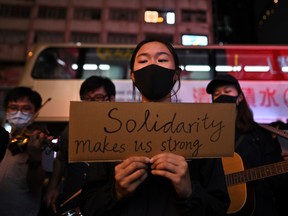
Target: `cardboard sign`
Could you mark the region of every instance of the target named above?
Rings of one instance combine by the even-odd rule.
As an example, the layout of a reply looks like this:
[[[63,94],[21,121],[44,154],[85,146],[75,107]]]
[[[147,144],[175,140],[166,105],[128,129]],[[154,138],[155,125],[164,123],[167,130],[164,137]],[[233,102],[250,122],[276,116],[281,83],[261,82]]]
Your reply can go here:
[[[130,156],[146,156],[151,157],[157,154],[165,152],[169,152],[181,155],[188,159],[195,158],[233,156],[234,149],[235,115],[236,109],[234,104],[224,104],[158,103],[100,102],[70,102],[70,109],[69,136],[69,162],[90,161],[117,161],[125,159]]]

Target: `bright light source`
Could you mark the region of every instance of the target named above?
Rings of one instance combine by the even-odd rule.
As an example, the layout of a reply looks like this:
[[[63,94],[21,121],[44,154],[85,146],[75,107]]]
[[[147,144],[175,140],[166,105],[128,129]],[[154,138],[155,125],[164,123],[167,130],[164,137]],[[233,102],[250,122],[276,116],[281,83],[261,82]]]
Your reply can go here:
[[[206,65],[186,65],[185,68],[186,71],[199,71],[206,72],[210,71],[210,66]]]
[[[110,69],[110,65],[106,64],[100,64],[99,67],[100,70],[109,70]]]
[[[12,129],[12,127],[9,123],[5,123],[4,128],[5,128],[7,132],[11,133]]]
[[[182,45],[200,45],[204,46],[208,45],[208,38],[207,36],[195,35],[182,35]]]
[[[162,17],[158,17],[157,22],[158,23],[163,23],[164,22],[164,18]]]
[[[57,61],[57,63],[63,66],[67,65],[66,64],[65,61],[62,60],[58,58]]]
[[[269,66],[245,66],[244,69],[246,72],[268,72],[270,68]]]
[[[282,68],[282,72],[288,72],[288,66],[283,66]]]
[[[175,24],[175,13],[173,12],[168,12],[166,15],[166,20],[167,24]]]
[[[231,72],[232,70],[232,66],[216,66],[215,70],[218,72]]]
[[[97,70],[97,68],[98,68],[96,64],[84,64],[83,67],[84,70]]]
[[[175,14],[176,13],[172,12],[156,11],[147,10],[144,14],[144,21],[148,23],[162,23],[164,22],[168,24],[175,24]]]
[[[145,11],[144,17],[144,21],[148,23],[157,23],[158,21],[158,19],[159,15],[157,11]]]
[[[77,70],[78,69],[78,65],[76,64],[72,64],[72,68],[73,70]]]
[[[57,139],[59,138],[55,138],[50,141],[54,144],[57,144],[59,140]]]
[[[219,65],[215,67],[215,70],[218,72],[237,72],[241,71],[241,66],[232,66],[226,65],[228,66],[224,65]]]

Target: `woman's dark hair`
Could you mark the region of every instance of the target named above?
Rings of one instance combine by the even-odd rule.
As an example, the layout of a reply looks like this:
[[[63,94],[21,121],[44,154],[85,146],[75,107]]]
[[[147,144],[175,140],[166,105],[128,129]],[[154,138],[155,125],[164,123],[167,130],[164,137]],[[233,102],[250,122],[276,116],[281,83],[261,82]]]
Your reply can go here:
[[[79,93],[82,101],[84,97],[88,92],[93,91],[101,87],[103,87],[105,90],[110,100],[111,97],[116,95],[116,89],[114,84],[110,79],[106,77],[96,76],[92,76],[88,78],[82,83]]]
[[[179,90],[181,85],[180,81],[180,77],[181,71],[179,59],[174,47],[173,46],[172,44],[163,40],[153,38],[155,39],[146,39],[140,42],[135,48],[132,54],[130,61],[130,70],[133,71],[134,71],[134,65],[136,56],[140,48],[144,45],[151,42],[158,42],[164,44],[168,49],[172,55],[174,60],[175,68],[176,72],[178,76],[178,85],[177,89],[174,93],[173,95],[177,95],[176,94]],[[133,83],[133,90],[134,100],[135,98],[135,87]]]
[[[236,127],[241,133],[245,133],[256,127],[257,123],[254,120],[253,113],[248,104],[244,94],[243,93],[238,91],[239,94],[242,94],[243,98],[243,100],[239,103],[238,108],[236,120]]]
[[[151,42],[159,42],[163,44],[168,48],[171,53],[173,57],[176,69],[180,69],[179,64],[179,59],[177,54],[173,46],[169,43],[165,41],[158,39],[148,39],[141,41],[135,48],[132,54],[130,61],[130,70],[134,71],[133,70],[134,68],[134,64],[136,56],[140,48],[145,44]]]
[[[36,112],[40,109],[42,103],[42,99],[39,93],[35,91],[28,87],[24,87],[20,86],[22,87],[16,87],[9,91],[6,96],[4,100],[4,108],[7,109],[8,105],[8,103],[12,101],[15,102],[21,99],[26,98],[33,104]]]

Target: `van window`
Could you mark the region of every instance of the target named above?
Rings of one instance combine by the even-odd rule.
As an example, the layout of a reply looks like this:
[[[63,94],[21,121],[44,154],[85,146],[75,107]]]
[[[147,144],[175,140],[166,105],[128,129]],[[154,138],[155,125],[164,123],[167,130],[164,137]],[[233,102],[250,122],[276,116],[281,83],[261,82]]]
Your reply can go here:
[[[34,67],[32,73],[32,77],[36,79],[85,79],[93,75],[97,75],[110,77],[112,79],[126,79],[129,75],[129,63],[130,57],[132,53],[132,49],[122,48],[48,48],[41,52],[37,59]]]

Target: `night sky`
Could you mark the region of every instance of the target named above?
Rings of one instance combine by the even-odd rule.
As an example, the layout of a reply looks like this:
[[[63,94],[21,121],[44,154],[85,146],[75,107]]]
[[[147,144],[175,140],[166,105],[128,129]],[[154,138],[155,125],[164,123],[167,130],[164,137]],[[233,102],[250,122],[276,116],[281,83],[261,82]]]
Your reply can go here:
[[[216,43],[233,44],[283,44],[288,45],[288,29],[287,25],[288,19],[288,0],[279,0],[276,5],[273,0],[214,0],[215,41]]]

